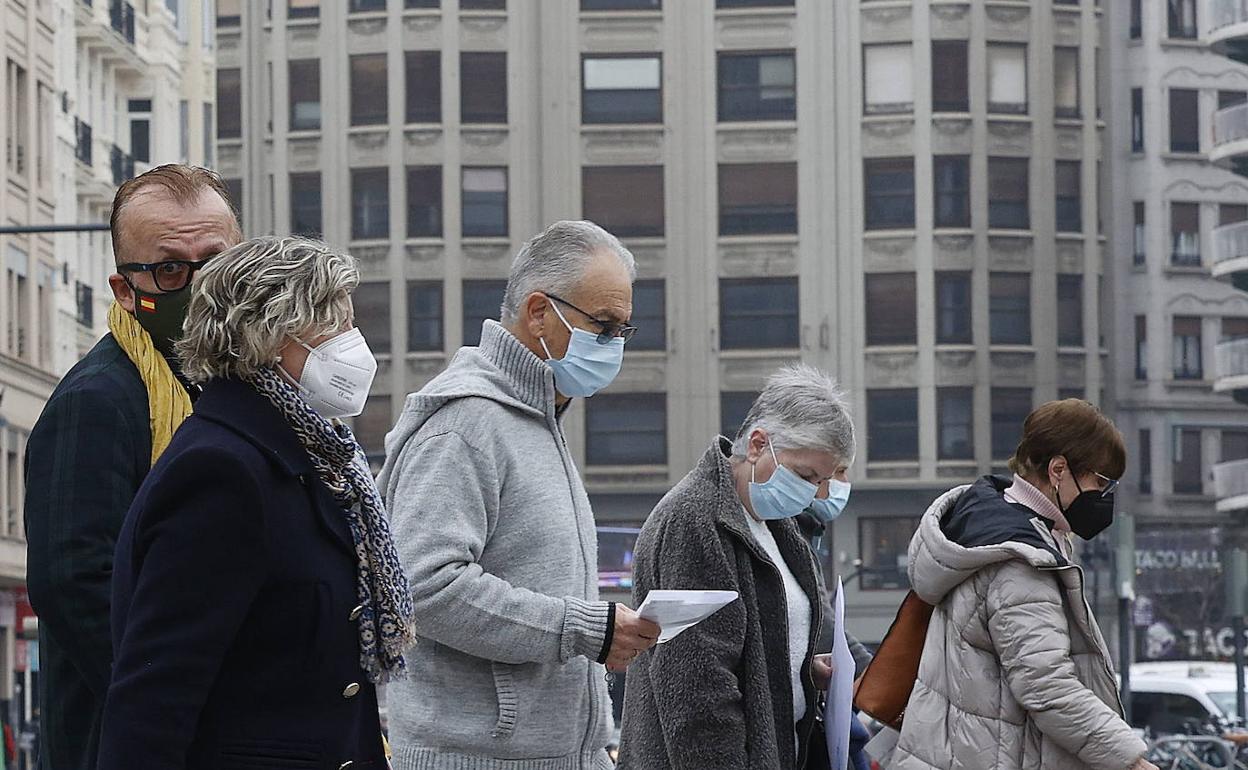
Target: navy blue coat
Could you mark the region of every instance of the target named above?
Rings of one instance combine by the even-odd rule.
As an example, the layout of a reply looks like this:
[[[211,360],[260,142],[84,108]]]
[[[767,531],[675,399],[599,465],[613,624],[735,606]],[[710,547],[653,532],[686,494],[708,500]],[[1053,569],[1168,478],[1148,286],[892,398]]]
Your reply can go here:
[[[359,666],[355,551],[345,517],[315,473],[305,451],[278,411],[251,387],[235,380],[209,382],[195,408],[138,492],[119,537],[113,576],[112,629],[115,659],[104,712],[99,770],[314,768],[385,768],[376,693]]]

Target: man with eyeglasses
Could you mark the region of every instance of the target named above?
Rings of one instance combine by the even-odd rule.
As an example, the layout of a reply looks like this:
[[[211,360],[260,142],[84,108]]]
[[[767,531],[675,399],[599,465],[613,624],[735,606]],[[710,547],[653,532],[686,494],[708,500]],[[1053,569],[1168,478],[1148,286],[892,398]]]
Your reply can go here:
[[[655,643],[660,629],[624,605],[599,601],[596,527],[590,504],[565,438],[563,420],[572,399],[591,396],[611,383],[620,369],[625,345],[636,331],[630,323],[635,262],[630,252],[613,236],[590,222],[557,222],[524,245],[513,262],[501,310],[502,323],[485,320],[479,346],[460,349],[446,371],[408,399],[397,426],[387,438],[387,458],[379,482],[390,511],[394,538],[412,590],[419,643],[407,657],[410,677],[387,685],[389,731],[398,767],[530,770],[605,770],[614,767],[605,749],[612,735],[612,712],[602,664],[618,672]]]
[[[124,183],[116,193],[110,223],[117,272],[108,279],[115,301],[109,315],[109,333],[60,381],[28,439],[25,517],[28,546],[28,586],[31,603],[39,617],[41,730],[40,763],[50,770],[95,769],[101,715],[109,679],[112,656],[110,629],[110,584],[115,543],[125,515],[140,484],[191,407],[196,391],[179,376],[172,345],[180,335],[192,276],[207,260],[242,240],[225,183],[211,170],[166,164]]]

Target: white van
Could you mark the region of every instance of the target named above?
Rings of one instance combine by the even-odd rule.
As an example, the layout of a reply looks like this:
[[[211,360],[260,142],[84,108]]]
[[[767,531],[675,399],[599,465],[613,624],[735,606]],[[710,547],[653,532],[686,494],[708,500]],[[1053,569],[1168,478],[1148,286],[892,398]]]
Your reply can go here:
[[[1138,728],[1150,727],[1154,734],[1182,733],[1186,723],[1207,721],[1211,717],[1231,720],[1236,718],[1235,668],[1233,663],[1188,661],[1136,663],[1131,666],[1131,725]]]

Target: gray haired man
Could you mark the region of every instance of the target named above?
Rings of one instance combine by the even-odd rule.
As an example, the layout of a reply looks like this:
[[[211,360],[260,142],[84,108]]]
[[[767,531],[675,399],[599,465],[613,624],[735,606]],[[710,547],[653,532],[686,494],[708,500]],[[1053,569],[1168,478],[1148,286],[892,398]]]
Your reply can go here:
[[[446,371],[408,399],[398,425],[386,439],[387,457],[379,482],[390,508],[394,535],[415,598],[417,631],[423,641],[408,655],[411,677],[388,687],[389,724],[396,769],[469,768],[476,770],[596,770],[613,767],[604,749],[611,737],[611,711],[602,664],[619,671],[655,642],[660,629],[625,606],[598,601],[596,529],[589,501],[564,438],[561,420],[571,398],[588,396],[610,383],[620,368],[624,343],[629,339],[634,259],[615,237],[590,222],[558,222],[525,244],[513,262],[502,308],[502,324],[485,321],[479,347],[460,349]]]

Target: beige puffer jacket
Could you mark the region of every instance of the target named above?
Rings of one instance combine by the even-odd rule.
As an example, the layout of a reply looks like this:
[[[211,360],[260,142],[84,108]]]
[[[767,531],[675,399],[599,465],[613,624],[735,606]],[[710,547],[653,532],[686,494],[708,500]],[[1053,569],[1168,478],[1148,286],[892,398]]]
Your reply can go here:
[[[911,584],[920,597],[935,606],[916,683],[904,715],[903,729],[888,770],[1127,770],[1147,748],[1124,721],[1107,646],[1083,596],[1082,569],[1065,561],[1043,520],[1024,507],[1005,502],[1002,493],[1011,480],[987,476],[973,485],[956,488],[938,498],[924,515],[909,548]]]

